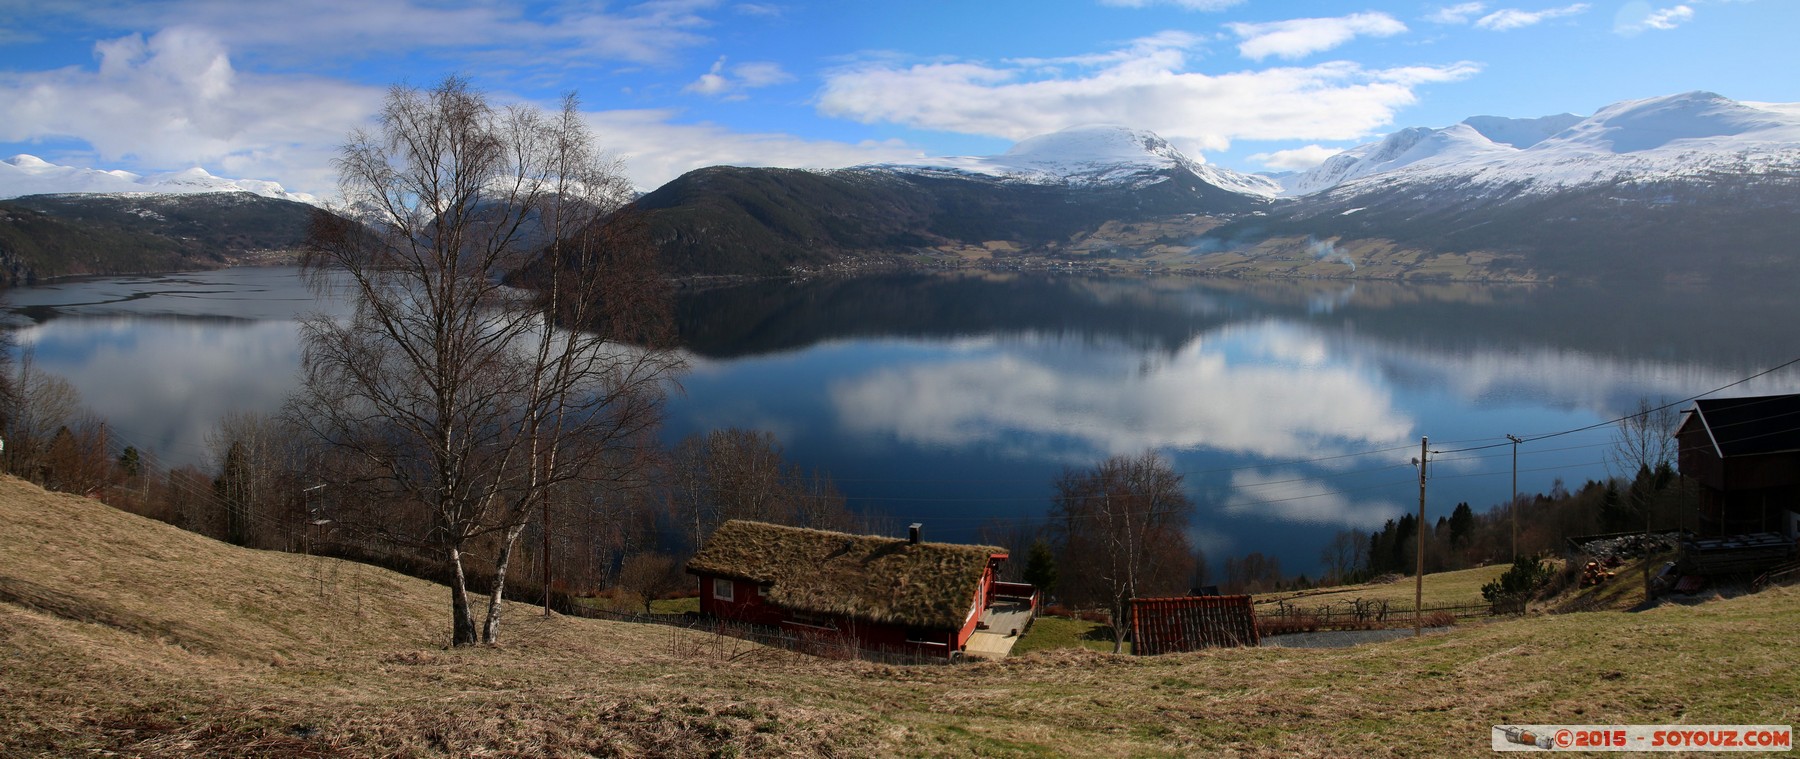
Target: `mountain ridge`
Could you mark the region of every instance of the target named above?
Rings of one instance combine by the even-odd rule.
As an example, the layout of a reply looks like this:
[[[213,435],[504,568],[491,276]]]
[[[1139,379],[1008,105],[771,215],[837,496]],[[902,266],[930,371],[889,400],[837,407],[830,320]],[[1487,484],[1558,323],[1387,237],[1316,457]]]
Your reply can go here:
[[[18,154],[0,161],[0,200],[35,195],[70,194],[191,194],[223,192],[244,192],[260,196],[323,206],[322,201],[311,194],[290,192],[274,181],[217,177],[197,166],[177,171],[144,175],[122,170],[102,170],[55,164],[29,154]]]
[[[1689,92],[1613,103],[1584,118],[1561,115],[1527,120],[1477,116],[1443,129],[1410,128],[1346,150],[1318,167],[1283,181],[1291,196],[1303,196],[1361,182],[1407,182],[1457,180],[1479,185],[1530,184],[1537,192],[1617,181],[1654,181],[1676,179],[1717,168],[1761,173],[1800,172],[1800,104],[1744,103],[1708,91]],[[1428,150],[1416,150],[1403,162],[1388,155],[1403,142],[1409,149],[1431,135],[1437,140]],[[1559,126],[1570,118],[1578,119],[1536,139],[1518,139],[1521,126],[1534,121],[1537,128]],[[1527,144],[1522,146],[1490,138],[1482,128]]]
[[[1343,151],[1310,170],[1275,177],[1243,174],[1186,155],[1153,132],[1114,125],[1079,126],[1021,141],[1000,155],[923,158],[834,169],[699,168],[639,197],[634,204],[671,274],[682,277],[761,276],[884,268],[1069,268],[1345,278],[1548,280],[1662,277],[1683,281],[1718,279],[1757,283],[1800,269],[1787,229],[1800,205],[1800,103],[1738,102],[1713,92],[1696,91],[1610,103],[1588,116],[1561,114],[1532,118],[1473,116],[1445,128],[1409,127]],[[150,204],[217,195],[199,191],[220,186],[241,197],[276,202],[279,184],[216,178],[199,169],[152,177],[58,167],[27,155],[0,162],[0,191],[21,172],[76,184],[171,188],[192,194],[125,193],[33,196],[8,201],[57,218],[31,222],[61,238],[64,251],[91,256],[100,239],[137,235],[137,248],[172,251],[195,232],[175,231]],[[15,281],[21,277],[18,252],[41,239],[15,234],[0,245]],[[285,241],[227,241],[232,250],[298,245],[297,231]],[[36,274],[65,273],[41,250]],[[121,268],[81,264],[61,267],[87,273]],[[160,253],[144,260],[182,261]]]
[[[1533,118],[1475,116],[1444,128],[1408,127],[1338,154],[1310,171],[1273,178],[1234,174],[1189,158],[1152,133],[1116,126],[1079,127],[1029,140],[998,156],[922,159],[820,172],[821,186],[785,195],[770,169],[732,169],[736,186],[760,185],[762,198],[752,202],[724,187],[682,179],[646,198],[645,207],[681,273],[781,274],[877,260],[927,266],[1009,268],[1067,267],[1269,276],[1522,281],[1640,279],[1761,285],[1800,271],[1800,261],[1786,232],[1800,203],[1800,104],[1741,103],[1711,92],[1697,91],[1609,104],[1589,116],[1562,114]],[[885,202],[850,201],[873,187],[884,187]],[[797,231],[849,228],[851,234]]]

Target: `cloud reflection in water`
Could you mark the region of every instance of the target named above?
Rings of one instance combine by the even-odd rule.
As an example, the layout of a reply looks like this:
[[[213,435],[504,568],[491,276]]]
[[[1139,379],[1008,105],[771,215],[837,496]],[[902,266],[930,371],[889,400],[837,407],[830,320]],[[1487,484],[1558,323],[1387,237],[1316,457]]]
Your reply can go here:
[[[841,425],[854,435],[885,434],[915,445],[942,447],[989,446],[1021,438],[1074,440],[1090,459],[1154,448],[1203,449],[1284,460],[1313,457],[1396,444],[1414,427],[1409,415],[1395,406],[1390,391],[1376,374],[1348,360],[1330,358],[1324,342],[1294,327],[1271,321],[1214,331],[1163,357],[1111,345],[1037,337],[1007,341],[988,351],[935,362],[885,367],[831,382],[828,393]]]

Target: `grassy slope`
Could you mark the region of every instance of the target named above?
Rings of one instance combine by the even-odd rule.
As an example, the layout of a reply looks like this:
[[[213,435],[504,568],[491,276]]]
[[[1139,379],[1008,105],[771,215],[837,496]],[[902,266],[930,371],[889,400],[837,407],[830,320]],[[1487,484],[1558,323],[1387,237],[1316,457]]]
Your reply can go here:
[[[444,589],[365,566],[229,547],[79,499],[0,479],[0,633],[0,755],[71,755],[98,748],[148,757],[207,754],[316,755],[707,755],[829,754],[840,755],[1188,755],[1220,751],[1262,755],[1485,755],[1489,725],[1502,722],[1643,723],[1795,723],[1800,686],[1792,653],[1800,627],[1800,591],[1786,589],[1694,607],[1555,616],[1471,627],[1423,639],[1347,650],[1231,650],[1139,660],[1071,649],[954,668],[902,668],[815,660],[666,629],[511,612],[504,647],[446,651]]]
[[[1285,601],[1292,605],[1308,608],[1323,606],[1347,606],[1357,599],[1368,601],[1387,601],[1411,608],[1415,597],[1415,580],[1411,577],[1404,577],[1394,582],[1338,586],[1316,589],[1258,594],[1253,601],[1259,605]],[[1458,603],[1478,603],[1482,601],[1481,586],[1496,579],[1508,569],[1510,565],[1492,565],[1464,570],[1428,574],[1424,577],[1423,598],[1426,605]]]

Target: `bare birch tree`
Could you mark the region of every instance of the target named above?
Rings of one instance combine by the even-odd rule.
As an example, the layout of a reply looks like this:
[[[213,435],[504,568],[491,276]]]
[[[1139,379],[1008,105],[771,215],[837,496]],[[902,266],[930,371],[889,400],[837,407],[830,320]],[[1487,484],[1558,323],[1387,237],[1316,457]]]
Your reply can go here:
[[[337,162],[344,205],[338,214],[316,213],[303,262],[316,291],[350,299],[355,309],[349,318],[312,317],[302,325],[305,349],[303,386],[288,408],[292,421],[324,444],[323,474],[339,489],[362,501],[368,529],[439,555],[451,583],[454,645],[496,642],[513,550],[524,527],[555,491],[575,483],[616,477],[620,448],[650,445],[668,383],[683,367],[669,343],[667,288],[654,266],[654,251],[632,214],[621,212],[630,189],[618,165],[602,159],[571,95],[556,115],[526,106],[496,108],[464,80],[452,77],[427,92],[403,86],[391,88],[375,130],[354,132]],[[469,590],[471,548],[493,551],[486,618],[478,637]]]
[[[16,364],[16,374],[7,381],[11,400],[5,420],[3,458],[8,470],[20,477],[42,484],[46,483],[52,445],[60,431],[88,422],[98,424],[84,406],[79,391],[67,380],[38,368],[31,349],[21,351]]]
[[[1061,582],[1080,596],[1103,599],[1111,612],[1116,653],[1122,651],[1131,598],[1179,592],[1191,569],[1192,556],[1185,532],[1193,507],[1181,488],[1181,478],[1157,452],[1146,452],[1136,456],[1113,456],[1089,471],[1066,470],[1057,482],[1051,522],[1064,556]]]
[[[831,477],[817,471],[807,474],[797,466],[785,462],[781,444],[770,432],[728,427],[690,436],[677,444],[671,458],[669,482],[677,516],[685,530],[692,530],[694,549],[698,549],[717,526],[728,520],[742,519],[827,530],[851,530],[854,521]]]
[[[1666,404],[1653,406],[1649,398],[1639,398],[1634,412],[1618,420],[1614,444],[1609,459],[1616,476],[1630,480],[1646,472],[1653,472],[1660,467],[1674,465],[1677,454],[1677,443],[1673,435],[1680,417],[1674,407]]]

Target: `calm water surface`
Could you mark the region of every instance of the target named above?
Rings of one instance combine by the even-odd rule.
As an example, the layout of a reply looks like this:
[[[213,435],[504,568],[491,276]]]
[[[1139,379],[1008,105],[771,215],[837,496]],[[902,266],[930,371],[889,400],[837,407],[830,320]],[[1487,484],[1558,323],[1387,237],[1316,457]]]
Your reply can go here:
[[[771,430],[800,465],[831,473],[856,509],[924,523],[932,538],[970,541],[984,525],[1035,525],[1047,508],[1052,479],[1065,467],[1085,467],[1108,455],[1159,449],[1176,464],[1198,509],[1190,534],[1214,559],[1258,549],[1279,557],[1289,572],[1317,572],[1318,549],[1336,529],[1374,527],[1416,506],[1418,438],[1440,451],[1431,472],[1428,511],[1433,519],[1466,500],[1480,509],[1507,498],[1512,449],[1455,450],[1600,423],[1633,409],[1640,397],[1678,399],[1716,388],[1800,355],[1790,331],[1800,308],[1783,300],[1702,293],[1296,281],[1086,279],[1048,276],[902,275],[869,279],[757,284],[686,294],[677,309],[693,368],[668,410],[666,439],[727,425]],[[294,386],[299,361],[296,317],[344,304],[314,300],[292,269],[272,268],[67,282],[9,291],[7,306],[40,367],[69,377],[124,441],[178,463],[204,463],[206,431],[230,409],[272,411]],[[1519,486],[1529,493],[1605,475],[1611,430],[1603,427],[1521,446]],[[1800,391],[1800,373],[1790,370],[1734,387],[1733,395]]]

